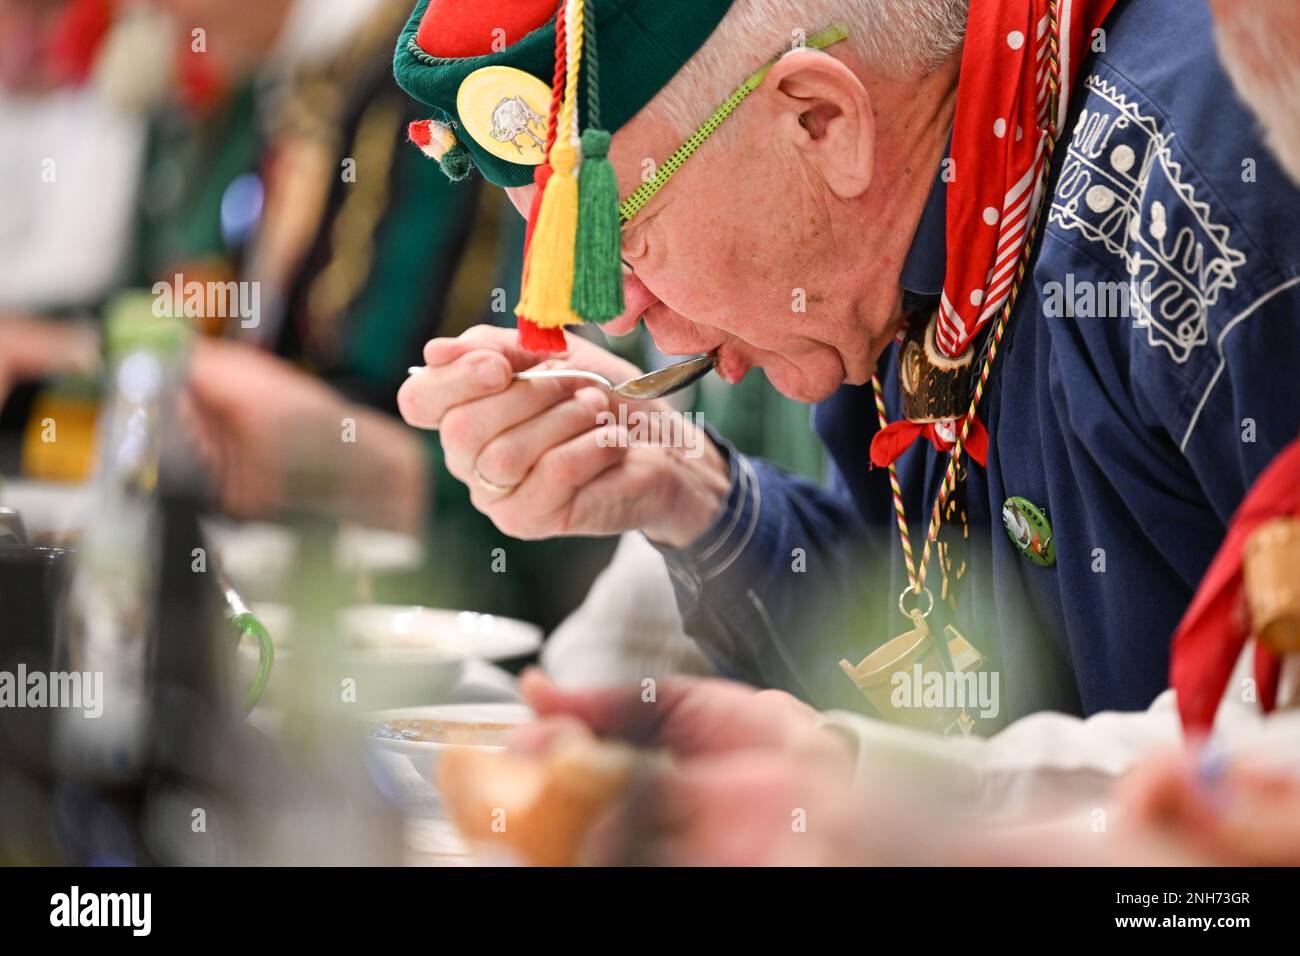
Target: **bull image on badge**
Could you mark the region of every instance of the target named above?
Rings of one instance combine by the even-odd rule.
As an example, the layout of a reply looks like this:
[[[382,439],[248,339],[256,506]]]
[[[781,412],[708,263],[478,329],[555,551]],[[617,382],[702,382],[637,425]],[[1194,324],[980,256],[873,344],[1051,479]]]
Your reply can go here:
[[[514,96],[501,101],[493,112],[491,135],[496,141],[513,144],[521,154],[524,150],[517,140],[522,136],[527,137],[536,148],[544,147],[544,140],[540,134],[544,132],[545,118],[531,109],[521,96]]]
[[[546,119],[551,92],[541,80],[521,70],[503,66],[490,66],[474,71],[464,80],[457,93],[457,111],[464,129],[478,146],[500,159],[523,165],[539,165],[545,158]]]

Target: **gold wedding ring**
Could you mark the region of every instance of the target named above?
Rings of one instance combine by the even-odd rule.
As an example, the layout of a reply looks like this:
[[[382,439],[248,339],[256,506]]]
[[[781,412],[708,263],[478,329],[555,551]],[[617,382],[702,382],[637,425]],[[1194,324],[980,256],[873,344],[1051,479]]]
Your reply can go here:
[[[517,484],[503,485],[493,482],[483,476],[475,465],[473,468],[473,475],[475,479],[484,489],[497,494],[506,495],[510,493],[519,486]]]

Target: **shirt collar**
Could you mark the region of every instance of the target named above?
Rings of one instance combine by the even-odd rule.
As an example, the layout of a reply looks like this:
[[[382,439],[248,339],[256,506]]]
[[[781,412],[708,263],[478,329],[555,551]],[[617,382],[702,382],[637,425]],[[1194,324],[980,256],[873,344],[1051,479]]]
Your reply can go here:
[[[946,200],[947,184],[944,177],[947,168],[946,161],[948,154],[946,149],[945,160],[930,192],[911,246],[904,262],[900,277],[900,284],[905,293],[917,298],[936,298],[942,294],[946,264]]]

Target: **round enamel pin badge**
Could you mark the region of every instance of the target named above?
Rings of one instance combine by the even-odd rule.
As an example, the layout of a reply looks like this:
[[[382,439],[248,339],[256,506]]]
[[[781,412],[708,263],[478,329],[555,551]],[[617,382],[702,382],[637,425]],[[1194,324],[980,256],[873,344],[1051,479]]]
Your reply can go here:
[[[539,79],[519,69],[499,65],[485,67],[471,73],[460,85],[457,95],[457,110],[464,129],[480,147],[500,159],[522,165],[539,165],[544,161],[547,117],[551,95],[549,87]]]
[[[1016,548],[1033,563],[1046,567],[1053,565],[1055,560],[1053,534],[1051,525],[1044,512],[1028,500],[1018,496],[1013,496],[1006,499],[1002,508],[1002,517],[1005,529]]]

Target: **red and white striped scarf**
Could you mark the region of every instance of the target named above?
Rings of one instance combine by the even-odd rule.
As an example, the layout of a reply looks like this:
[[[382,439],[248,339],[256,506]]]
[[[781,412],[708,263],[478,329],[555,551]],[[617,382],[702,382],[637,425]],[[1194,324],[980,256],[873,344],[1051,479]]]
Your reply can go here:
[[[1043,172],[1049,135],[1060,135],[1081,66],[1098,36],[1097,32],[1118,0],[972,0],[959,80],[951,152],[955,176],[948,186],[946,229],[947,267],[936,335],[936,346],[949,357],[959,356],[1006,303],[1012,291],[1021,252],[1042,200]],[[1051,5],[1056,5],[1059,27],[1059,93],[1055,115],[1050,115],[1051,48],[1049,32]]]

